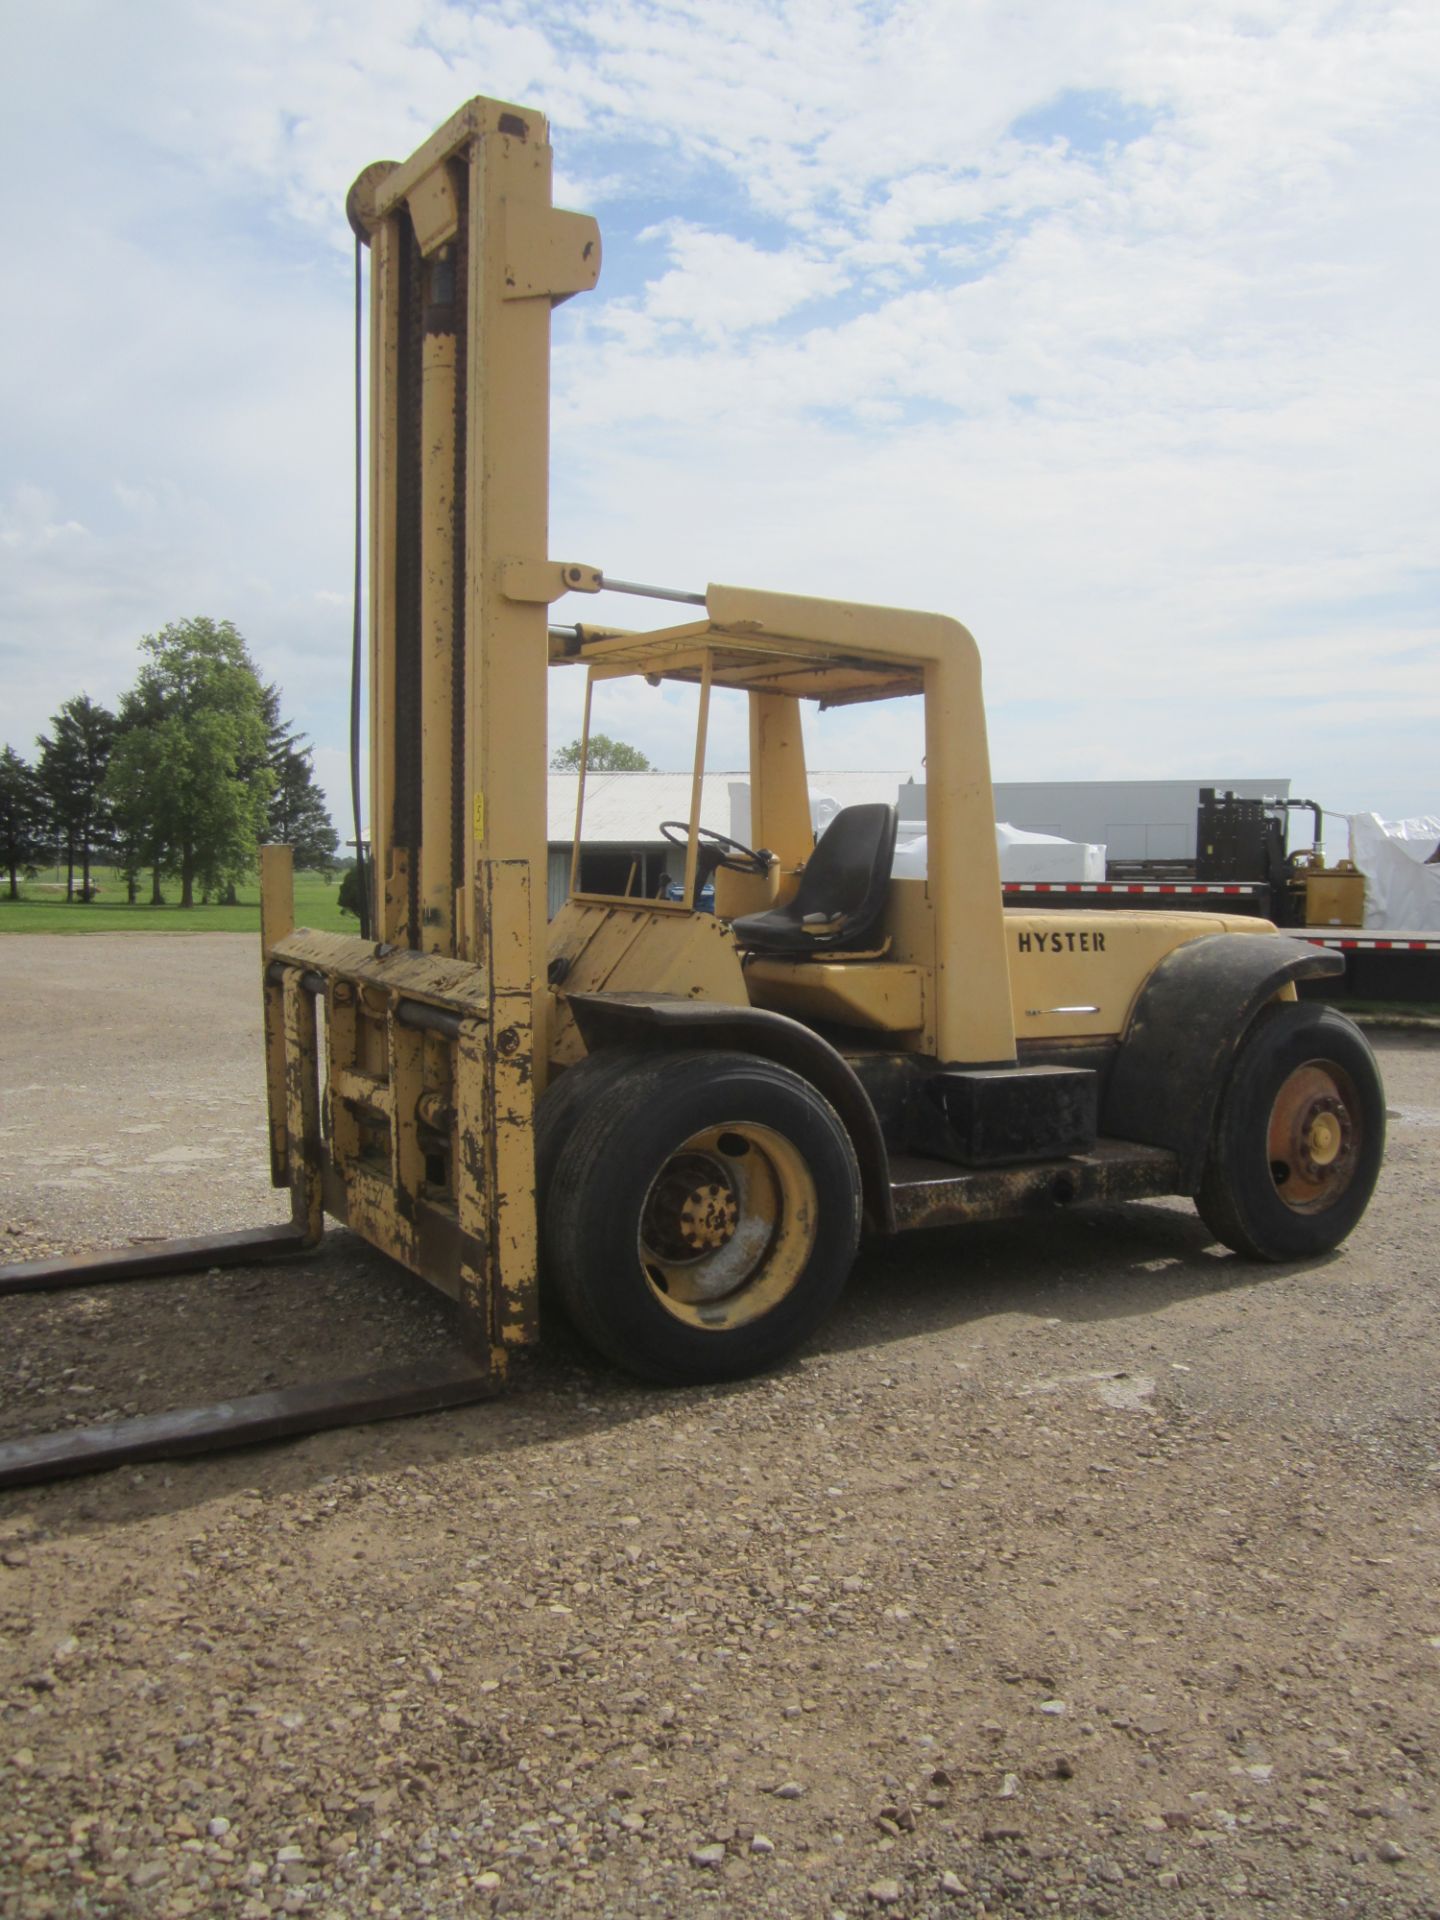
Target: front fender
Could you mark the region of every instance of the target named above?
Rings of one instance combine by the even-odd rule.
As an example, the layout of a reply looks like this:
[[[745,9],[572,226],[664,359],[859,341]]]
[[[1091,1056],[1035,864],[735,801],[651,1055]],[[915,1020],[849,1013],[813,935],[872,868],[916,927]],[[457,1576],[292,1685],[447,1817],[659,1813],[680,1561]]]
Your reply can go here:
[[[1345,968],[1342,954],[1282,935],[1220,933],[1189,942],[1170,953],[1154,968],[1138,997],[1109,1078],[1101,1115],[1101,1131],[1107,1136],[1168,1149],[1180,1156],[1185,1191],[1195,1192],[1200,1180],[1219,1096],[1241,1041],[1258,1011],[1289,982],[1340,975]]]
[[[774,1012],[742,1006],[639,993],[577,993],[564,996],[589,1051],[603,1047],[736,1049],[758,1054],[794,1071],[828,1100],[849,1132],[861,1173],[864,1211],[873,1226],[887,1233],[895,1231],[887,1148],[873,1104],[852,1067],[829,1043],[796,1020]]]

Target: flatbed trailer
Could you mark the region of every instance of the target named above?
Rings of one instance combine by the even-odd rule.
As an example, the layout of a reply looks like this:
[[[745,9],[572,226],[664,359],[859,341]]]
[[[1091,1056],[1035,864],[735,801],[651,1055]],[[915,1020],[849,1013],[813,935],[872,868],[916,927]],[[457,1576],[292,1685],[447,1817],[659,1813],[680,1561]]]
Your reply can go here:
[[[1440,1003],[1440,932],[1338,928],[1285,929],[1311,945],[1342,954],[1346,963],[1344,974],[1308,984],[1301,997],[1341,1001],[1349,1000]]]
[[[1266,882],[1207,882],[1185,881],[1055,881],[1003,881],[1002,892],[1006,907],[1018,907],[1066,904],[1089,909],[1120,911],[1189,911],[1252,915],[1263,920],[1271,917],[1271,889]]]

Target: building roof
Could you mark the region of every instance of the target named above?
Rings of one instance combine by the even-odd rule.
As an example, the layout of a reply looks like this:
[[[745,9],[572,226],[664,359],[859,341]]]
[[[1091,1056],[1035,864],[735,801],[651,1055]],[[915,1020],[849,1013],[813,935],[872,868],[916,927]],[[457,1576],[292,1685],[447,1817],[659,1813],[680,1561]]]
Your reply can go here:
[[[660,842],[659,823],[663,820],[689,820],[692,775],[688,772],[591,772],[586,779],[583,837],[586,845],[650,845]],[[807,776],[812,798],[828,795],[843,805],[874,801],[894,802],[899,785],[909,777],[908,771],[816,771]],[[732,833],[731,786],[748,787],[748,771],[708,771],[702,789],[701,824],[726,835]],[[570,844],[573,840],[578,774],[553,772],[548,775],[547,838],[550,844]]]

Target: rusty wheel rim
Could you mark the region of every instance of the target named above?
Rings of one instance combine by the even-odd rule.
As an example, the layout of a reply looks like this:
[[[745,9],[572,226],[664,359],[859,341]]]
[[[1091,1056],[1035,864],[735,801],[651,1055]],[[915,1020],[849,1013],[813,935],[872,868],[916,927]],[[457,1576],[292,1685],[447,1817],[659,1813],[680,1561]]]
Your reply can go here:
[[[638,1250],[641,1268],[653,1296],[670,1314],[704,1331],[725,1331],[770,1312],[797,1284],[808,1262],[817,1223],[816,1188],[803,1155],[783,1135],[758,1123],[743,1122],[705,1129],[691,1136],[670,1155],[652,1180],[641,1211]]]
[[[1267,1154],[1276,1192],[1285,1205],[1300,1213],[1322,1212],[1333,1204],[1352,1182],[1363,1145],[1358,1098],[1351,1077],[1332,1061],[1314,1060],[1297,1067],[1279,1087],[1271,1111],[1267,1132]]]

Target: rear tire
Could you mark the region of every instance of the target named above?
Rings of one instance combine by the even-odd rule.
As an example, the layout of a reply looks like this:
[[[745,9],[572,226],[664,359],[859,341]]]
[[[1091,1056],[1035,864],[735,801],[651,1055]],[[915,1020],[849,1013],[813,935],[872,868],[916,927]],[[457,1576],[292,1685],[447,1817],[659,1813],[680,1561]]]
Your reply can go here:
[[[841,1120],[813,1087],[793,1072],[754,1055],[706,1052],[614,1055],[618,1070],[597,1079],[574,1115],[542,1196],[547,1265],[574,1327],[600,1352],[640,1376],[671,1385],[742,1377],[774,1364],[811,1332],[838,1299],[856,1252],[861,1215],[860,1180],[853,1148]]]
[[[1196,1207],[1218,1240],[1250,1258],[1274,1261],[1309,1258],[1332,1249],[1350,1233],[1363,1215],[1378,1176],[1384,1150],[1385,1102],[1378,1067],[1366,1039],[1350,1021],[1332,1008],[1285,1002],[1264,1010],[1245,1038],[1221,1098]]]

